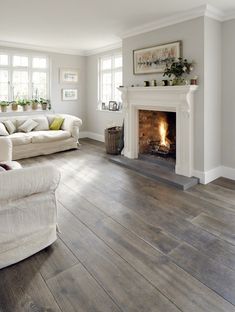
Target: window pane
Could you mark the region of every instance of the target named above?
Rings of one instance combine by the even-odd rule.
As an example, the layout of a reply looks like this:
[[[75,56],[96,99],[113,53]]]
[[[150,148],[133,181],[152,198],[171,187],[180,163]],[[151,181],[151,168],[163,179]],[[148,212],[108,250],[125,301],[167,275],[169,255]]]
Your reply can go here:
[[[8,70],[0,70],[0,82],[3,82],[8,83]]]
[[[13,81],[14,95],[14,99],[24,99],[28,98],[29,94],[28,93],[28,72],[26,71],[13,71]]]
[[[45,58],[33,58],[33,68],[43,68],[41,69],[45,68],[43,69],[47,68],[47,59]]]
[[[13,56],[13,66],[16,66],[14,67],[18,66],[27,67],[28,65],[28,57],[22,56]]]
[[[0,54],[0,65],[5,65],[3,66],[8,65],[8,55]]]
[[[47,73],[43,72],[33,72],[32,78],[33,88],[33,98],[39,99],[40,98],[47,98]]]
[[[120,67],[122,67],[122,57],[120,56],[116,56],[115,59],[115,68]]]
[[[111,69],[111,58],[106,58],[108,59],[102,59],[101,64],[101,69],[104,70]]]
[[[0,101],[8,101],[8,83],[0,83]]]

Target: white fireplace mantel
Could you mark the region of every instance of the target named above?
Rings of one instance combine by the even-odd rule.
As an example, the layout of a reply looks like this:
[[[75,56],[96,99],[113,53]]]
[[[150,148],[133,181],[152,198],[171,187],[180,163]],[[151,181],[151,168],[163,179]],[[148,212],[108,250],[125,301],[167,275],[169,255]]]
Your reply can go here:
[[[193,107],[194,97],[194,93],[198,88],[198,86],[187,85],[185,86],[143,87],[125,87],[119,88],[122,94],[123,108],[125,112],[125,120],[124,129],[125,133],[124,140],[125,144],[124,151],[124,156],[134,159],[138,158],[139,150],[139,123],[138,110],[148,110],[163,111],[176,112],[176,165],[175,169],[176,173],[189,177],[192,177],[193,167],[193,155],[194,151],[193,136],[193,117],[194,111]]]

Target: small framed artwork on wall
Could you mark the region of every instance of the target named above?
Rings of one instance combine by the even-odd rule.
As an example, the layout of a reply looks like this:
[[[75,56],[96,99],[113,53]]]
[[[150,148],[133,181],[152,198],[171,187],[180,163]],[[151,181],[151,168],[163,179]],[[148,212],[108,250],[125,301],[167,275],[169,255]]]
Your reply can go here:
[[[71,69],[65,68],[61,68],[60,71],[60,83],[78,83],[78,69]]]
[[[181,56],[181,41],[175,41],[177,42],[168,43],[152,47],[145,48],[136,50],[133,51],[133,66],[134,74],[143,74],[160,73],[164,72],[166,64],[171,62],[177,59]]]
[[[76,89],[62,89],[62,100],[65,101],[73,101],[77,100],[78,96],[78,90]]]

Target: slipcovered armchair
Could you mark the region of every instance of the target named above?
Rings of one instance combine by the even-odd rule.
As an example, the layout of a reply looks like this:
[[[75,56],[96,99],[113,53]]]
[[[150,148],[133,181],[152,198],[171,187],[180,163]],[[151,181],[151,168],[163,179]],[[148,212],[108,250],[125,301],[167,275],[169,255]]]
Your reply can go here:
[[[0,172],[0,268],[2,268],[22,260],[32,255],[53,243],[57,238],[56,230],[57,222],[57,206],[55,192],[60,180],[60,174],[58,170],[51,166],[34,167],[24,168]],[[11,160],[11,144],[1,137],[0,142],[0,162],[5,161],[9,163]]]

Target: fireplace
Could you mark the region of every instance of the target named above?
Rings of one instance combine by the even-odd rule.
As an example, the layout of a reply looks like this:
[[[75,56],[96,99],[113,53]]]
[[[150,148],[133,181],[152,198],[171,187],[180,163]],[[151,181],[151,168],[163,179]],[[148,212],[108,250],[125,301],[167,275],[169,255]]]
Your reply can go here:
[[[125,113],[124,134],[124,156],[131,159],[138,159],[140,152],[140,145],[139,112],[141,111],[162,112],[167,114],[172,112],[175,116],[176,123],[175,158],[175,173],[188,177],[195,176],[193,165],[194,145],[193,123],[194,117],[194,93],[198,88],[198,86],[161,86],[157,87],[135,87],[119,88],[122,94],[123,109]],[[149,141],[158,141],[152,143],[154,150],[159,150],[159,138],[150,139]],[[168,139],[171,140],[168,133]],[[160,150],[164,150],[162,146]],[[163,131],[165,131],[163,126]]]
[[[176,112],[167,112],[147,110],[139,110],[139,154],[149,154],[154,155],[159,158],[175,160],[176,156]]]

